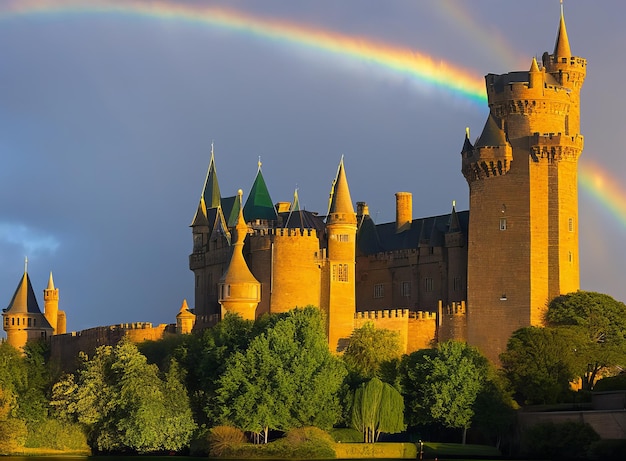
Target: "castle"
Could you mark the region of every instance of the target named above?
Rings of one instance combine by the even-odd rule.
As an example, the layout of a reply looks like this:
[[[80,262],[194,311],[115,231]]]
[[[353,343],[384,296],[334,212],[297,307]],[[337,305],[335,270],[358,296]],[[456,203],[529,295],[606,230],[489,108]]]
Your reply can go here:
[[[472,144],[467,131],[461,150],[462,172],[469,185],[470,211],[457,211],[453,203],[450,213],[414,220],[410,192],[396,193],[396,222],[375,224],[365,202],[352,203],[344,160],[340,161],[325,215],[301,209],[296,192],[293,202],[272,202],[260,165],[245,203],[242,192],[233,197],[221,197],[213,150],[200,200],[191,224],[194,247],[188,261],[195,278],[195,305],[192,313],[184,303],[172,331],[200,330],[218,322],[229,311],[251,320],[265,313],[282,313],[297,306],[316,305],[325,312],[330,349],[340,352],[346,347],[352,331],[367,322],[399,332],[406,352],[429,346],[435,341],[458,339],[474,345],[495,362],[515,329],[531,325],[541,325],[547,303],[552,297],[579,289],[577,173],[577,162],[584,146],[580,128],[580,91],[586,74],[586,60],[571,54],[562,10],[553,54],[544,53],[540,63],[533,57],[529,70],[485,77],[490,112],[480,137]],[[34,336],[60,333],[64,330],[44,327],[42,320],[26,324],[29,310],[29,295],[17,294],[2,316],[10,343],[19,344]],[[26,273],[21,286],[30,284]],[[47,303],[44,318],[50,320]]]

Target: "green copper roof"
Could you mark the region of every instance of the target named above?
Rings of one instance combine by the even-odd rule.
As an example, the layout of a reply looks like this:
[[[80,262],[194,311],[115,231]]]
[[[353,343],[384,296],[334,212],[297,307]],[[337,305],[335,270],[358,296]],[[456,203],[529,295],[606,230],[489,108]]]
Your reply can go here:
[[[220,206],[221,196],[217,177],[216,172],[213,151],[211,157],[209,168],[207,174],[203,191],[203,195],[205,203],[207,208],[216,208]]]
[[[257,174],[249,195],[244,206],[243,212],[246,222],[250,222],[258,219],[272,221],[277,219],[277,214],[270,196],[260,168],[259,168]]]

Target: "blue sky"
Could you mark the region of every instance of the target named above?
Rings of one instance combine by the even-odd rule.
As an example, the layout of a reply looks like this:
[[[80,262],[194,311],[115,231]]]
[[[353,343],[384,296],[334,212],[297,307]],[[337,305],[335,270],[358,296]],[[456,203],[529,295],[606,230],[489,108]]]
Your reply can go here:
[[[29,258],[29,273],[41,306],[43,289],[51,269],[61,296],[60,307],[68,313],[68,330],[132,321],[172,323],[184,297],[193,307],[193,278],[187,260],[192,244],[189,226],[195,211],[214,141],[218,176],[224,196],[250,190],[260,155],[265,178],[273,201],[290,201],[297,186],[302,206],[325,213],[331,182],[343,154],[353,200],[367,202],[377,223],[394,220],[394,192],[412,191],[415,217],[448,213],[454,199],[458,209],[468,209],[468,187],[460,171],[460,153],[466,126],[478,137],[486,119],[487,108],[455,94],[421,85],[404,76],[280,41],[272,41],[228,30],[182,22],[106,14],[64,14],[4,16],[0,5],[0,225],[0,303],[8,304],[23,271],[24,256]],[[277,19],[410,48],[481,75],[528,69],[532,58],[553,49],[560,14],[558,1],[506,2],[491,0],[293,2],[286,0],[207,2],[268,19]],[[586,137],[583,158],[598,164],[617,178],[626,177],[626,156],[622,155],[626,100],[623,88],[626,3],[567,0],[565,16],[573,54],[588,59],[588,72],[582,98],[582,134]],[[616,217],[580,190],[581,287],[626,300],[623,217]]]

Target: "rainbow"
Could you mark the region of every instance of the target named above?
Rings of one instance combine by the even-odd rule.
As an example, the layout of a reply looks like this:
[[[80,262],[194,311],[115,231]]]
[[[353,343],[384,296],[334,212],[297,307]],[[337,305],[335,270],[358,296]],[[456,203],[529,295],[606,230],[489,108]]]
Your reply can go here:
[[[522,69],[530,67],[531,61],[527,55],[520,56],[507,41],[506,37],[492,28],[486,27],[484,23],[477,22],[475,18],[477,9],[468,7],[472,3],[446,0],[437,0],[428,4],[438,10],[441,16],[453,22],[456,29],[464,31],[470,40],[474,43],[479,43],[481,49],[486,50],[491,54],[497,57],[499,61],[504,67],[506,72],[512,69]]]
[[[604,207],[620,221],[622,225],[626,227],[626,189],[620,181],[613,177],[601,167],[597,164],[586,160],[579,165],[579,184],[583,190],[589,194],[593,199]]]
[[[119,15],[143,17],[194,24],[229,30],[265,39],[307,48],[371,65],[392,74],[409,76],[415,83],[440,89],[454,95],[459,95],[484,107],[486,97],[483,79],[473,72],[407,48],[403,48],[361,37],[352,37],[321,29],[274,19],[260,18],[235,10],[197,4],[186,4],[155,0],[148,2],[136,0],[110,1],[104,0],[4,0],[0,7],[0,20],[13,20],[44,15]],[[579,181],[582,189],[622,219],[626,226],[626,192],[618,182],[596,164],[586,162],[580,164]],[[480,29],[470,15],[449,3],[442,1],[439,7],[474,36]],[[499,56],[508,56],[509,61],[512,53],[491,37],[483,37],[485,42],[496,48]]]
[[[0,10],[0,19],[13,19],[38,15],[80,14],[115,14],[171,20],[231,30],[269,40],[300,46],[371,65],[395,75],[404,75],[423,87],[441,89],[453,95],[459,95],[484,107],[486,96],[483,78],[471,71],[445,62],[407,48],[402,48],[381,42],[375,42],[363,37],[352,37],[326,30],[280,20],[259,18],[234,10],[199,4],[186,4],[163,1],[149,1],[127,0],[119,1],[95,0],[84,1],[72,0],[8,0],[4,0]]]

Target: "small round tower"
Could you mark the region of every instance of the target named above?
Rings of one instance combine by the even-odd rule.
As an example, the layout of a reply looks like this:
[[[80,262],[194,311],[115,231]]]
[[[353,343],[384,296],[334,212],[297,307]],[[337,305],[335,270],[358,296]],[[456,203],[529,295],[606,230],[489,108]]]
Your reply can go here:
[[[242,196],[243,192],[239,189],[238,193],[239,213],[237,223],[235,227],[235,242],[233,245],[233,251],[229,266],[219,283],[219,299],[222,309],[222,319],[226,312],[231,312],[239,315],[244,319],[255,320],[256,308],[261,298],[260,293],[260,289],[261,285],[251,272],[244,258],[243,253],[244,241],[248,231],[248,227],[243,216]]]

